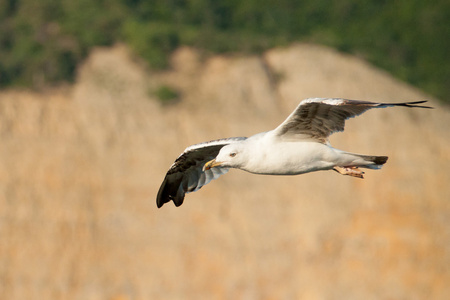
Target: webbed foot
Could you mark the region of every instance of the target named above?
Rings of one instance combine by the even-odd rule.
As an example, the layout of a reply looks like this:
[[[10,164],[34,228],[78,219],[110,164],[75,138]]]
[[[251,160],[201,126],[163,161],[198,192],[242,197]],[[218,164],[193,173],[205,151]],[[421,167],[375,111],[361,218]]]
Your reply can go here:
[[[341,174],[363,179],[364,178],[363,174],[365,173],[357,168],[359,167],[344,167],[336,166],[332,169]]]

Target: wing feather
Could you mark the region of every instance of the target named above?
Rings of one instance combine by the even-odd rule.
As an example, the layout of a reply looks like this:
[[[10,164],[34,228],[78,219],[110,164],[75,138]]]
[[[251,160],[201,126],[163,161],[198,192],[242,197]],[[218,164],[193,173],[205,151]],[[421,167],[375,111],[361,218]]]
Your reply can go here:
[[[405,102],[397,103],[380,103],[364,101],[335,98],[310,98],[302,101],[286,120],[273,131],[276,135],[284,138],[307,139],[312,139],[320,142],[325,143],[330,135],[335,132],[343,131],[345,126],[345,121],[350,118],[357,116],[372,108],[379,108],[395,106],[430,108],[429,106],[417,105],[428,101]]]
[[[203,186],[229,171],[225,168],[214,168],[203,171],[203,167],[206,162],[215,158],[223,146],[247,139],[244,137],[238,137],[236,138],[231,138],[216,140],[190,146],[177,158],[168,171],[158,192],[157,197],[157,204],[158,208],[172,200],[176,206],[180,206],[183,202],[186,193],[197,191]]]

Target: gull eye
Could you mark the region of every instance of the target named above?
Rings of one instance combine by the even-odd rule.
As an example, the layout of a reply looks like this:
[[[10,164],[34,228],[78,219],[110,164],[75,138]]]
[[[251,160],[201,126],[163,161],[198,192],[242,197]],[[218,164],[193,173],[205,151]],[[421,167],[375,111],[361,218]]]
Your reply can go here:
[[[235,154],[237,153],[233,152],[229,154],[230,157],[234,157],[237,155]]]

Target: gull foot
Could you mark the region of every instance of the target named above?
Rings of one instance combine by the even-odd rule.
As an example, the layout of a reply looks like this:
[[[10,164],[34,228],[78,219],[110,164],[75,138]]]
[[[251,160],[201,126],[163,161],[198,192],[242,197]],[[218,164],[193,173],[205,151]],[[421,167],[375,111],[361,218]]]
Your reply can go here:
[[[363,174],[365,173],[357,168],[359,167],[344,167],[336,166],[332,169],[339,173],[343,175],[347,175],[363,179],[364,178]]]

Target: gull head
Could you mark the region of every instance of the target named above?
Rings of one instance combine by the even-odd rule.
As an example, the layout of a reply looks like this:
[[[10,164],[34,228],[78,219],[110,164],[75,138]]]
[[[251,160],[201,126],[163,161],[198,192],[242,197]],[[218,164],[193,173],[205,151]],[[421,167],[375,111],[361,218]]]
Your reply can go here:
[[[209,161],[204,165],[203,170],[208,170],[214,167],[233,168],[241,168],[247,160],[246,155],[245,148],[242,143],[233,143],[235,144],[230,144],[223,147],[218,154],[215,159]]]

